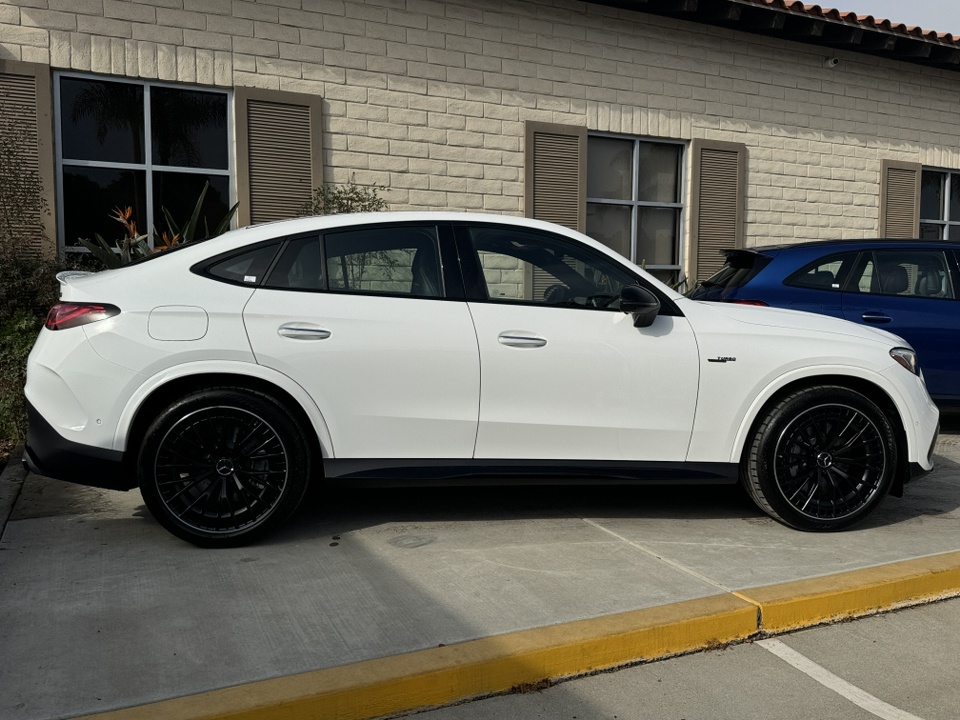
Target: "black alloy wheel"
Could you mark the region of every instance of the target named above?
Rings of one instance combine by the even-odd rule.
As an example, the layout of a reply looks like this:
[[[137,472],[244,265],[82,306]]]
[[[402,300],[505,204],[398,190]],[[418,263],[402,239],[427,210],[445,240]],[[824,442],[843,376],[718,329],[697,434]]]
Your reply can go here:
[[[898,447],[890,419],[867,397],[850,389],[837,386],[816,386],[787,395],[774,405],[761,420],[745,450],[741,468],[741,477],[745,487],[758,506],[777,520],[802,530],[838,530],[856,523],[872,511],[889,491],[897,464]]]
[[[148,507],[161,524],[181,538],[202,546],[235,546],[262,537],[288,518],[303,497],[309,475],[308,451],[299,428],[286,411],[268,396],[237,389],[220,389],[193,393],[165,410],[149,428],[140,453],[140,486]]]

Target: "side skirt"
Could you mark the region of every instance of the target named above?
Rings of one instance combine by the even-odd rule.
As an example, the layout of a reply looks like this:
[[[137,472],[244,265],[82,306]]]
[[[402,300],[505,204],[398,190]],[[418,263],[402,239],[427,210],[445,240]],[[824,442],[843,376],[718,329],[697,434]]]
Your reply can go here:
[[[492,485],[621,484],[734,484],[738,478],[738,463],[636,462],[572,460],[566,461],[464,459],[341,459],[327,458],[322,462],[327,481],[338,484],[379,486]]]

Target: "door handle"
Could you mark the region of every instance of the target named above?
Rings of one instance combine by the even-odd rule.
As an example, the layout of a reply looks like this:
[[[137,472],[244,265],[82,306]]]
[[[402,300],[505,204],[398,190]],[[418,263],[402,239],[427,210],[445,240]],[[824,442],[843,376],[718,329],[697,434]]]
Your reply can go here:
[[[294,339],[311,340],[321,340],[329,338],[332,335],[330,331],[311,324],[301,323],[289,323],[281,326],[278,330],[280,336]]]
[[[878,324],[891,322],[892,318],[880,312],[866,312],[861,315],[864,322]]]
[[[523,348],[533,348],[542,347],[547,344],[547,340],[521,331],[507,331],[502,333],[498,337],[498,342],[503,345],[512,347]]]

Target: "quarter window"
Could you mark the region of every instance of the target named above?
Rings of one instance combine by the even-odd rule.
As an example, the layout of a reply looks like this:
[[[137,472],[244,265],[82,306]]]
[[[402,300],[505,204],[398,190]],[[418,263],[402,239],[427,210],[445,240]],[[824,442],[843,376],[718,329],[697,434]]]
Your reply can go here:
[[[960,173],[923,169],[921,177],[920,225],[920,238],[925,239],[933,239],[956,240],[960,239]]]
[[[120,236],[121,226],[109,216],[114,208],[131,208],[137,230],[153,244],[154,230],[167,231],[165,208],[179,227],[188,220],[206,183],[210,183],[202,208],[196,237],[204,237],[204,228],[214,228],[229,211],[232,195],[228,92],[62,73],[56,76],[55,92],[60,203],[60,243],[69,250],[80,250],[78,238],[92,239],[95,232],[111,243]]]
[[[664,281],[674,281],[680,269],[681,190],[681,164],[683,148],[682,144],[600,135],[588,137],[587,200],[587,234],[645,268]]]

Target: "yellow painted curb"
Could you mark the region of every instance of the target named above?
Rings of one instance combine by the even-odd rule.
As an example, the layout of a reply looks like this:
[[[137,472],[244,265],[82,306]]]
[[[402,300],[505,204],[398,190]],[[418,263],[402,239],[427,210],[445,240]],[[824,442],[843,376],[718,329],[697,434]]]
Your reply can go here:
[[[757,607],[728,593],[664,606],[523,631],[339,667],[331,668],[90,716],[86,720],[142,720],[164,718],[183,720],[305,720],[360,720],[507,690],[522,684],[574,675],[746,639],[757,631]]]
[[[868,614],[960,593],[960,551],[811,579],[737,591],[737,596],[755,602],[761,609],[760,631],[780,632],[814,625],[838,619]]]

